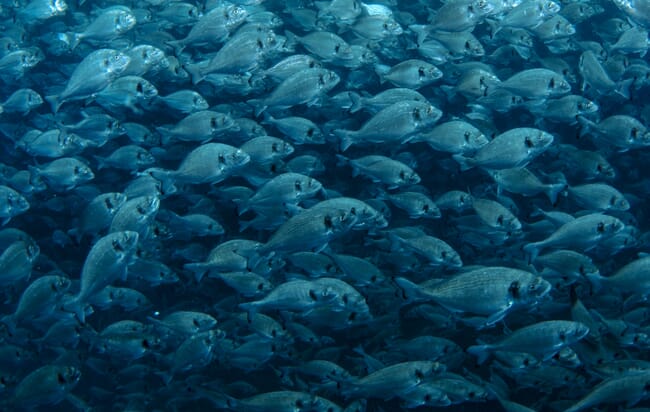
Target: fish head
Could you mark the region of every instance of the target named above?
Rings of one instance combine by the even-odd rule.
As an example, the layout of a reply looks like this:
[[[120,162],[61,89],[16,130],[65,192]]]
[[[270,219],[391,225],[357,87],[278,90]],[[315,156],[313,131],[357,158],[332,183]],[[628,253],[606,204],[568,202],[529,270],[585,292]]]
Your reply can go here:
[[[146,150],[142,149],[137,151],[136,156],[136,160],[139,166],[140,165],[149,165],[154,164],[156,160],[153,155]]]
[[[43,99],[40,94],[32,90],[28,90],[28,91],[25,96],[25,98],[26,102],[30,109],[33,108],[37,107],[43,104]]]
[[[123,53],[116,52],[111,55],[107,56],[103,59],[101,63],[102,69],[109,73],[119,76],[127,67],[131,61],[130,57]]]
[[[142,79],[142,80],[138,81],[136,85],[136,92],[146,99],[150,99],[158,95],[158,92],[156,88],[153,84],[146,80]]]
[[[130,254],[135,252],[138,243],[139,237],[139,233],[132,231],[121,231],[107,236],[112,236],[111,245],[114,251],[118,252],[120,254]]]
[[[467,40],[466,39],[465,45],[464,43],[465,52],[474,57],[480,57],[485,55],[485,51],[482,45],[477,39],[472,38]]]
[[[578,113],[581,114],[586,114],[598,112],[599,108],[598,104],[590,100],[583,98],[581,98],[576,104],[576,108]]]
[[[66,12],[68,8],[68,7],[67,3],[63,0],[54,0],[53,4],[54,10],[52,11],[56,14],[62,14]]]
[[[95,177],[93,172],[89,167],[85,165],[80,163],[80,164],[74,166],[72,171],[74,175],[76,181],[81,182],[90,181]]]
[[[560,95],[568,93],[571,91],[571,87],[568,81],[561,75],[557,74],[551,76],[547,85],[550,95]]]
[[[418,68],[418,76],[421,81],[432,81],[441,78],[443,74],[441,70],[436,67],[432,65],[423,65]]]
[[[192,105],[193,111],[197,111],[206,110],[209,108],[209,104],[207,102],[204,97],[197,93],[193,95],[192,100]]]
[[[572,322],[567,324],[567,326],[560,331],[560,340],[569,344],[576,342],[587,336],[590,330],[588,326],[582,323],[578,322]]]
[[[335,87],[340,81],[340,76],[335,72],[330,70],[326,70],[325,72],[320,75],[318,79],[318,88],[324,91],[328,91]]]
[[[164,52],[158,48],[151,46],[145,45],[140,48],[139,52],[140,56],[139,57],[145,65],[152,65],[158,63],[167,62]]]
[[[462,267],[463,263],[458,253],[452,249],[451,249],[441,251],[440,255],[440,259],[446,266],[451,267],[455,267],[459,268]]]
[[[242,150],[238,149],[230,153],[227,157],[228,163],[232,166],[238,166],[236,167],[242,166],[250,162],[250,155]]]
[[[399,179],[402,185],[414,185],[419,183],[421,179],[413,170],[408,169],[404,169],[399,171]]]
[[[114,192],[105,197],[103,205],[107,211],[113,213],[123,205],[127,200],[127,196],[122,193]]]
[[[561,6],[557,3],[553,1],[539,1],[538,5],[538,9],[540,13],[541,16],[548,16],[553,15],[557,13],[561,10]]]
[[[61,276],[56,276],[50,284],[50,287],[53,292],[61,295],[68,291],[71,285],[71,280],[65,277]]]
[[[66,366],[58,370],[56,378],[59,385],[69,388],[75,386],[79,381],[81,377],[81,373],[79,369],[71,366]]]
[[[45,59],[45,55],[42,50],[36,47],[30,47],[22,54],[21,59],[21,66],[25,68],[31,68],[37,65],[37,64]]]
[[[6,196],[6,202],[10,209],[14,213],[20,213],[25,211],[29,209],[30,205],[26,199],[21,195],[17,192],[11,191]]]
[[[489,143],[489,139],[481,132],[478,130],[467,130],[463,133],[464,143],[464,148],[471,150],[477,150],[488,143]]]
[[[553,136],[549,133],[540,130],[540,131],[535,132],[527,134],[524,139],[524,143],[526,147],[529,152],[536,152],[541,151],[547,148],[554,140]]]
[[[509,288],[509,292],[515,301],[522,303],[533,303],[546,296],[552,290],[552,285],[547,281],[541,277],[537,276],[538,277],[532,277],[528,279],[522,279],[512,282]]]
[[[131,11],[123,10],[116,14],[114,22],[116,32],[120,34],[125,33],[134,28],[137,22],[135,15]]]
[[[624,229],[625,225],[622,221],[612,216],[602,215],[602,218],[597,221],[594,228],[596,233],[603,237],[608,236],[612,236]]]
[[[242,22],[248,17],[248,13],[244,7],[238,5],[230,4],[223,9],[223,15],[225,19],[227,27],[234,27]]]
[[[629,210],[630,206],[629,202],[624,197],[616,195],[612,195],[609,201],[609,208],[613,210],[617,210],[622,211]]]

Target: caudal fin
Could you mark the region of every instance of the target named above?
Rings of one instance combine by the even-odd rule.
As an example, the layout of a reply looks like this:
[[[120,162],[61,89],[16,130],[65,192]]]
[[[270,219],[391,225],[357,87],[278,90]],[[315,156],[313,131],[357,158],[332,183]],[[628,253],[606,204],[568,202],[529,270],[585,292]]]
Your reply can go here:
[[[52,112],[57,113],[62,103],[62,102],[59,101],[59,95],[52,95],[48,96],[45,96],[45,100],[50,104]]]
[[[350,135],[351,132],[346,130],[341,129],[337,129],[332,132],[339,138],[339,146],[341,151],[343,152],[347,150],[353,143],[353,139]]]
[[[477,364],[483,364],[487,360],[490,355],[491,349],[489,345],[476,345],[470,346],[467,350],[467,352],[473,355],[477,358]]]
[[[538,255],[541,248],[539,244],[539,242],[533,242],[528,244],[523,247],[524,251],[528,254],[529,258],[529,262],[531,262],[535,261]]]
[[[455,161],[459,163],[462,172],[473,168],[474,166],[472,163],[472,159],[470,158],[465,157],[459,154],[457,154],[452,155],[452,156]]]

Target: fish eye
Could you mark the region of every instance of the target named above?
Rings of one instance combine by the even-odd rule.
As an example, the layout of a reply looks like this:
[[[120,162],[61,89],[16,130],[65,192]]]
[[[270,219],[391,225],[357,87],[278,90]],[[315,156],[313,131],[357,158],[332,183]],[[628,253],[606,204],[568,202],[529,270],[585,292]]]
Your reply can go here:
[[[115,251],[119,252],[123,252],[124,250],[122,246],[119,241],[115,240],[113,240],[112,243],[112,247]]]
[[[418,73],[419,77],[424,77],[425,75],[425,71],[424,67],[419,67],[418,69]]]
[[[474,391],[472,391],[468,393],[468,397],[471,399],[473,399],[476,395]]]
[[[533,143],[532,139],[529,138],[531,137],[526,137],[524,141],[525,144],[527,148],[531,148],[534,147],[534,143]]]
[[[263,42],[259,39],[257,39],[257,45],[258,49],[263,49],[264,47],[264,46]]]
[[[136,85],[136,91],[139,93],[143,93],[143,84],[140,82],[139,81]]]
[[[314,129],[313,128],[309,128],[306,133],[308,137],[313,137],[314,131]]]
[[[470,42],[468,41],[466,41],[464,45],[465,49],[468,50],[471,48]]]
[[[334,49],[336,53],[339,53],[340,49],[340,44],[336,44],[336,45]]]
[[[520,285],[519,281],[513,281],[510,285],[508,291],[514,298],[518,298],[519,296]]]
[[[496,221],[497,225],[502,226],[503,226],[504,222],[504,216],[502,215],[500,215],[498,216]]]
[[[603,222],[599,222],[597,226],[596,231],[599,233],[604,233],[605,231],[605,224]]]
[[[467,131],[464,134],[464,138],[466,142],[469,142],[471,135],[471,133]]]
[[[563,333],[558,334],[560,335],[558,336],[561,341],[565,341],[566,340],[566,336],[565,333],[561,332]]]
[[[631,137],[636,138],[638,137],[638,129],[635,127],[633,127],[630,132]]]
[[[294,189],[299,192],[303,191],[302,190],[302,186],[300,181],[295,181],[294,185]]]
[[[551,78],[549,82],[549,87],[550,89],[554,89],[555,87],[555,78]]]
[[[219,154],[218,157],[218,162],[222,164],[225,164],[226,162],[226,160],[223,154]]]
[[[423,372],[418,369],[417,370],[416,368],[415,373],[416,378],[421,379],[419,380],[424,379],[424,375]]]
[[[422,209],[424,212],[428,212],[430,209],[430,208],[428,204],[424,204],[422,208]]]

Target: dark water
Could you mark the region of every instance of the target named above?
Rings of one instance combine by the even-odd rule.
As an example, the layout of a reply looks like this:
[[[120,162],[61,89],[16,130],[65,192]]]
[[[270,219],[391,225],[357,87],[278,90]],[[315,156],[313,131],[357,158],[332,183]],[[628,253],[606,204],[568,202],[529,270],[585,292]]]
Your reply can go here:
[[[0,333],[0,402],[2,410],[260,410],[340,410],[398,411],[415,401],[416,387],[400,390],[391,381],[378,393],[370,392],[357,379],[393,364],[414,361],[437,361],[453,375],[432,374],[425,382],[454,379],[461,393],[448,393],[448,410],[502,410],[496,395],[536,410],[564,410],[592,391],[602,380],[623,378],[633,373],[622,369],[607,377],[599,367],[624,358],[647,370],[648,327],[647,284],[638,279],[638,287],[605,282],[599,290],[587,276],[570,276],[572,261],[564,262],[552,277],[546,264],[530,263],[523,246],[549,237],[561,224],[539,214],[539,210],[565,213],[565,220],[601,211],[626,225],[616,236],[605,237],[583,248],[580,238],[562,247],[585,255],[605,278],[648,253],[648,148],[648,59],[643,46],[634,50],[611,46],[634,25],[644,32],[644,19],[620,9],[612,2],[584,2],[599,12],[576,20],[575,2],[561,3],[561,10],[576,32],[548,41],[529,23],[513,23],[514,28],[530,34],[532,45],[512,47],[516,36],[492,35],[490,26],[500,27],[512,6],[495,2],[504,12],[475,19],[468,29],[485,50],[481,55],[465,55],[441,43],[437,58],[419,53],[413,25],[426,25],[443,3],[419,1],[382,2],[403,32],[368,40],[349,29],[362,20],[361,3],[343,1],[327,10],[326,3],[266,1],[258,5],[242,5],[250,20],[271,22],[264,13],[274,13],[273,23],[256,30],[276,39],[263,45],[248,67],[217,74],[237,76],[228,87],[205,80],[195,84],[184,69],[212,57],[246,22],[235,24],[221,39],[188,43],[181,54],[168,43],[186,37],[197,21],[168,14],[175,7],[203,12],[225,6],[218,2],[118,2],[138,18],[134,27],[121,34],[104,25],[70,50],[71,33],[83,33],[99,16],[116,11],[117,2],[68,3],[64,14],[41,20],[19,13],[27,4],[3,4],[4,41],[8,46],[0,73],[4,98],[25,87],[44,97],[61,93],[81,61],[96,49],[108,48],[123,51],[146,43],[165,53],[158,65],[140,73],[163,97],[180,90],[198,91],[214,112],[259,123],[255,133],[243,123],[192,141],[167,136],[157,127],[171,128],[188,115],[151,99],[138,100],[133,111],[122,102],[100,105],[102,87],[63,102],[56,115],[46,101],[27,113],[0,114],[2,184],[16,190],[29,204],[29,209],[15,215],[2,229],[19,229],[31,238],[0,231],[3,249],[16,248],[19,255],[1,254],[4,323],[9,323],[26,288],[42,276],[55,275],[72,280],[68,293],[57,295]],[[211,249],[234,238],[266,243],[289,216],[304,212],[282,202],[261,223],[240,231],[242,223],[259,217],[254,210],[238,214],[238,204],[272,178],[290,170],[291,160],[309,154],[324,165],[311,173],[325,190],[293,205],[306,209],[328,198],[344,196],[362,200],[384,214],[388,226],[347,231],[312,245],[262,254],[243,252],[244,274],[262,276],[273,288],[295,279],[316,280],[318,265],[306,268],[291,260],[291,253],[315,251],[359,257],[374,265],[382,277],[363,283],[364,273],[346,274],[336,263],[326,268],[329,277],[342,279],[364,298],[369,312],[357,319],[334,303],[320,306],[320,312],[274,307],[260,311],[278,323],[282,336],[268,337],[256,331],[239,304],[261,300],[266,293],[250,296],[220,280],[216,270],[199,281],[185,265],[205,261]],[[553,135],[553,143],[525,167],[546,183],[565,180],[568,187],[601,182],[625,196],[629,210],[601,210],[593,192],[582,203],[566,189],[553,205],[543,193],[528,196],[502,191],[481,166],[462,172],[450,153],[438,152],[425,143],[406,143],[407,138],[361,142],[342,152],[334,129],[359,130],[374,114],[366,109],[351,114],[349,92],[368,97],[395,86],[377,76],[378,64],[392,67],[410,58],[437,65],[443,77],[417,89],[429,103],[443,112],[436,125],[459,118],[478,128],[489,139],[517,127],[537,128]],[[81,325],[70,309],[92,246],[110,231],[109,225],[78,238],[87,205],[100,193],[124,192],[136,178],[152,174],[177,190],[152,192],[161,202],[145,221],[120,227],[140,232],[137,250],[129,253],[128,262],[144,258],[154,269],[136,271],[132,265],[124,279],[117,275],[107,283],[140,292],[148,301],[126,309],[118,304],[83,302],[94,309]],[[483,329],[469,322],[477,313],[451,313],[430,298],[415,300],[394,282],[397,277],[431,286],[478,266],[517,268],[545,277],[554,287],[543,298],[508,310],[503,320]],[[584,114],[585,121],[546,119],[543,113],[556,104],[552,97],[514,99],[522,104],[509,108],[458,88],[457,79],[474,61],[503,81],[523,70],[545,67],[556,71],[570,84],[571,92],[598,104],[597,112]],[[254,113],[251,100],[267,98],[279,86],[263,72],[292,54],[308,54],[341,80],[309,106],[301,102],[265,110],[277,119],[297,116],[309,119],[321,129],[324,142],[301,144]],[[239,148],[258,134],[285,139],[295,150],[266,162],[256,158],[210,185],[148,173],[152,167],[175,171],[188,153],[210,140]],[[527,355],[535,365],[516,367],[514,353],[478,365],[468,346],[500,341],[522,327],[550,320],[573,320],[587,323],[592,333],[581,342],[545,351],[540,360]],[[453,189],[501,203],[522,223],[520,231],[488,226],[472,208],[442,209],[439,219],[415,219],[386,198],[387,194],[417,191],[434,200]],[[29,151],[24,148],[27,132],[63,130],[91,115],[109,115],[117,131],[102,141],[99,137],[109,126],[104,119],[95,133],[86,125],[72,132],[95,143],[73,152],[43,156],[43,143]],[[419,184],[397,188],[354,173],[336,157],[342,153],[349,160],[376,154],[405,163],[418,174]],[[201,312],[217,319],[215,341],[199,347],[209,353],[202,360],[186,361],[197,350],[180,349],[200,331],[185,333],[161,326],[159,320],[179,310]],[[293,39],[287,30],[301,37],[317,29],[337,34],[347,43],[365,47],[374,58],[365,63],[324,58]],[[394,229],[413,225],[448,244],[462,259],[462,268],[439,265],[395,240]],[[69,168],[50,176],[45,171],[48,163],[63,157],[74,157],[92,170],[93,179],[68,185],[61,181],[75,176]],[[126,145],[137,145],[151,153],[155,162],[137,167],[131,157],[117,163],[123,167],[99,167],[101,160]],[[207,215],[223,226],[223,234],[205,236],[170,218],[170,213]],[[329,360],[354,376],[340,381],[307,375],[299,369],[312,360]],[[594,51],[614,86],[590,86],[580,60],[586,50]],[[310,401],[296,405],[236,401],[275,391],[294,391]],[[608,177],[583,157],[571,164],[562,154],[571,147],[602,156],[615,172]],[[419,350],[405,351],[406,341],[424,336],[448,339],[449,346],[434,356],[426,345]],[[599,135],[598,121],[622,114],[641,122],[634,132],[620,125],[607,135]],[[122,320],[140,321],[144,328],[115,335],[100,334],[108,326]],[[643,384],[637,396],[619,392],[608,399],[611,411],[648,394]],[[119,128],[133,122],[148,128],[152,135],[142,142]],[[24,377],[47,365],[56,365],[46,377],[31,383]],[[35,57],[34,65],[21,71],[15,49]],[[76,385],[60,374],[64,367],[81,375]],[[635,142],[626,147],[611,142],[633,132]],[[587,309],[588,319],[577,317],[576,299]],[[433,128],[429,125],[409,131],[416,136]],[[272,265],[264,270],[250,263],[261,261]],[[616,18],[623,30],[610,35]],[[114,273],[107,262],[97,273]],[[485,98],[500,87],[487,86]],[[444,407],[420,406],[419,410],[436,410]],[[25,245],[37,245],[26,257]],[[597,129],[587,134],[587,120]],[[161,270],[168,281],[157,282]],[[18,179],[27,171],[30,181]]]

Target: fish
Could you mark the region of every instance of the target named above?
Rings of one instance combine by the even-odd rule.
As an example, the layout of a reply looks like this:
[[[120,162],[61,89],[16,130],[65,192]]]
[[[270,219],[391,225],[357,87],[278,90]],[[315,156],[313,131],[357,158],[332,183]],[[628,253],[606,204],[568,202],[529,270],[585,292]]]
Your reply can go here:
[[[397,411],[421,409],[540,410],[642,409],[648,406],[646,374],[650,344],[647,271],[649,178],[647,169],[650,121],[647,0],[581,1],[513,0],[380,1],[336,0],[123,1],[7,0],[1,3],[0,75],[0,410],[92,410]]]

